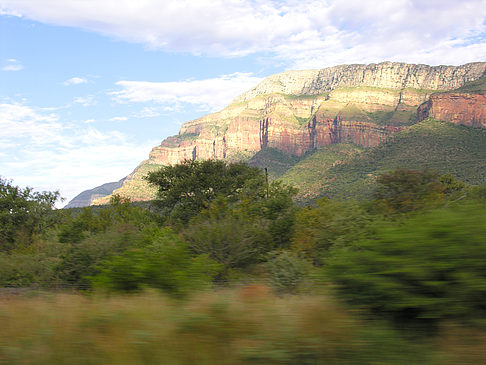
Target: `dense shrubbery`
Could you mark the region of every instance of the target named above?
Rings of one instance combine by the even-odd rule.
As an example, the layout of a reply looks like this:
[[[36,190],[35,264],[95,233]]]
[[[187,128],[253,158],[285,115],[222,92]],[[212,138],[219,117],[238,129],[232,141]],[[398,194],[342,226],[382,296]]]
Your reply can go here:
[[[220,269],[219,265],[211,260],[205,255],[191,256],[187,243],[183,241],[173,232],[168,228],[153,232],[145,245],[131,246],[120,255],[114,256],[106,260],[99,265],[101,272],[93,278],[95,286],[105,290],[110,290],[124,292],[131,292],[138,291],[148,287],[157,288],[171,295],[181,296],[193,290],[209,286],[213,278]]]
[[[374,312],[384,316],[389,316],[400,323],[421,321],[433,324],[440,320],[465,320],[472,321],[486,317],[486,306],[484,300],[486,296],[486,227],[483,223],[486,219],[486,206],[470,203],[462,205],[433,210],[406,220],[401,225],[382,226],[373,237],[353,243],[335,253],[328,266],[330,277],[339,284],[343,297],[356,305],[368,307]]]
[[[117,197],[108,206],[60,211],[52,210],[54,194],[45,193],[37,195],[28,190],[23,191],[2,180],[2,251],[0,255],[0,286],[33,287],[73,287],[78,289],[117,293],[138,293],[153,287],[175,298],[187,298],[198,290],[211,287],[234,286],[256,281],[272,287],[275,294],[283,297],[312,292],[330,286],[339,299],[371,318],[409,328],[424,328],[436,330],[459,323],[474,324],[481,332],[486,312],[484,301],[486,294],[486,230],[482,222],[486,219],[486,187],[467,187],[449,175],[440,175],[431,171],[395,170],[378,177],[373,199],[358,202],[320,199],[315,206],[299,208],[292,201],[296,189],[278,183],[266,184],[262,172],[239,164],[235,166],[208,160],[203,163],[184,163],[182,168],[151,176],[162,184],[161,203],[155,213]],[[246,329],[235,322],[225,322],[225,304],[215,305],[212,312],[185,318],[176,325],[189,336],[208,331],[219,337],[214,341],[224,341],[231,325],[239,328],[232,346],[242,346],[243,352],[231,353],[241,363],[318,363],[333,356],[312,341],[326,341],[325,323],[312,328],[310,337],[289,347],[278,345],[287,343],[285,331],[277,334],[270,342],[251,340]],[[269,295],[269,289],[243,292],[241,301]],[[353,363],[353,357],[346,360],[341,350],[336,350],[336,363]],[[340,344],[341,329],[331,327],[333,341]],[[277,321],[276,325],[296,332],[298,324],[284,324]],[[200,184],[196,174],[202,171],[208,177]],[[219,172],[224,175],[224,187],[214,175]],[[308,323],[304,311],[298,321]],[[250,341],[253,345],[247,346],[237,341]],[[175,185],[167,184],[168,173]],[[205,347],[194,338],[194,346]],[[267,336],[265,327],[258,334]],[[178,189],[169,192],[171,185]],[[181,194],[187,188],[190,194]]]

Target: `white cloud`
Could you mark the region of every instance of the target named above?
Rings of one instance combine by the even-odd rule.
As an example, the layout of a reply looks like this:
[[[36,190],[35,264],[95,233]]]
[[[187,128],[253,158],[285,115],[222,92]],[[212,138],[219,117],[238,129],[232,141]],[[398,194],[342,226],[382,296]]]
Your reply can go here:
[[[39,190],[60,190],[62,195],[69,200],[85,189],[111,181],[116,181],[130,173],[130,169],[146,158],[151,146],[155,145],[158,141],[154,140],[141,143],[136,143],[118,131],[102,132],[85,124],[77,124],[62,120],[60,116],[23,104],[11,102],[0,103],[0,143],[2,147],[0,158],[2,176],[13,179],[16,185],[31,186]]]
[[[88,80],[84,78],[78,77],[72,77],[64,82],[63,84],[67,86],[70,85],[76,85],[86,83],[88,82]]]
[[[444,0],[440,1],[406,0],[309,0],[305,1],[287,0],[198,0],[146,0],[142,1],[122,0],[62,0],[3,0],[0,13],[24,17],[51,24],[77,27],[126,41],[142,43],[151,47],[173,52],[189,52],[196,55],[225,56],[240,56],[260,52],[270,58],[286,64],[289,68],[322,67],[343,63],[363,63],[386,60],[397,60],[435,64],[458,64],[471,61],[484,60],[486,56],[485,38],[486,34],[486,0]]]
[[[2,70],[5,71],[19,71],[23,69],[24,68],[22,64],[21,64],[15,59],[8,59],[6,65],[2,67]]]
[[[96,103],[93,96],[91,95],[89,95],[85,97],[75,97],[73,101],[73,103],[78,104],[80,104],[85,107],[91,106],[96,104]]]
[[[129,120],[128,119],[128,118],[123,116],[119,116],[117,117],[113,117],[107,120],[111,121],[118,122]]]
[[[142,110],[134,114],[133,116],[137,118],[152,118],[157,117],[161,115],[161,112],[158,112],[159,108],[149,107],[143,107]],[[171,111],[173,112],[178,110],[177,106],[172,107],[168,106],[161,108],[165,111]]]
[[[121,102],[127,101],[132,102],[152,102],[169,105],[169,107],[184,103],[196,105],[204,110],[215,111],[220,109],[227,105],[237,96],[251,88],[261,81],[261,78],[255,77],[248,73],[235,73],[230,75],[225,75],[215,78],[200,80],[188,80],[177,82],[159,82],[137,81],[120,81],[115,83],[123,89],[111,93],[115,99]],[[155,110],[153,109],[145,109],[146,116],[150,117]]]

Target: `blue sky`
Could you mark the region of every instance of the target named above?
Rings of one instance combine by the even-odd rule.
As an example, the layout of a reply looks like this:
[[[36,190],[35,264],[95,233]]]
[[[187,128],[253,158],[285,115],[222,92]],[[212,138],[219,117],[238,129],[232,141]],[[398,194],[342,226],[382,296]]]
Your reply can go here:
[[[486,0],[442,0],[282,1],[260,0],[251,1],[119,0],[0,0],[0,175],[22,186],[31,186],[39,190],[59,190],[67,201],[83,190],[124,177],[164,138],[177,133],[182,123],[222,108],[238,95],[254,86],[265,76],[291,69],[316,69],[340,64],[397,61],[414,63],[459,65],[467,62],[486,61]]]

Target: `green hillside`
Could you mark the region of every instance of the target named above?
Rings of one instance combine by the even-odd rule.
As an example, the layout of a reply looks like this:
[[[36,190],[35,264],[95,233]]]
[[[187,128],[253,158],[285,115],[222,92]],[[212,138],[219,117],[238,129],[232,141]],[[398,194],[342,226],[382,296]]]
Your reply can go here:
[[[350,144],[335,144],[323,147],[303,159],[290,168],[281,176],[280,180],[287,184],[293,185],[299,189],[297,200],[304,202],[317,197],[323,193],[329,186],[332,182],[326,179],[327,173],[334,166],[345,163],[363,151],[363,147]]]
[[[384,171],[399,168],[421,169],[428,168],[437,170],[443,173],[449,173],[470,184],[477,184],[486,183],[486,130],[454,125],[450,123],[427,119],[410,127],[405,130],[394,135],[386,142],[374,148],[368,149],[359,154],[352,154],[348,160],[330,167],[324,156],[330,151],[326,148],[301,161],[283,175],[281,179],[285,182],[293,183],[298,187],[306,189],[317,188],[314,194],[304,196],[311,200],[312,195],[345,198],[366,196],[371,192],[376,176]],[[338,145],[328,147],[339,149]],[[319,155],[323,158],[323,162],[319,161]]]
[[[267,147],[257,152],[248,162],[249,166],[254,166],[262,168],[267,168],[270,179],[275,179],[280,177],[289,169],[297,163],[303,158],[301,157],[289,155],[275,148]]]

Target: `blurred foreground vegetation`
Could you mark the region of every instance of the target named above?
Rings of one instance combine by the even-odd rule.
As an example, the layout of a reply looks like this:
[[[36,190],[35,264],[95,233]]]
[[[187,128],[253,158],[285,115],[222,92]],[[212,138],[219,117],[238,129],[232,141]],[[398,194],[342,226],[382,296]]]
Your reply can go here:
[[[486,225],[486,187],[468,185],[451,176],[428,170],[392,170],[377,177],[372,198],[360,201],[319,199],[315,206],[299,207],[294,204],[295,188],[274,182],[267,185],[263,171],[243,164],[229,164],[219,161],[187,161],[180,165],[165,167],[148,175],[148,179],[158,191],[156,204],[147,209],[116,196],[108,206],[66,210],[52,209],[58,193],[36,193],[0,179],[0,317],[3,328],[0,332],[0,364],[154,364],[470,364],[486,363]]]

